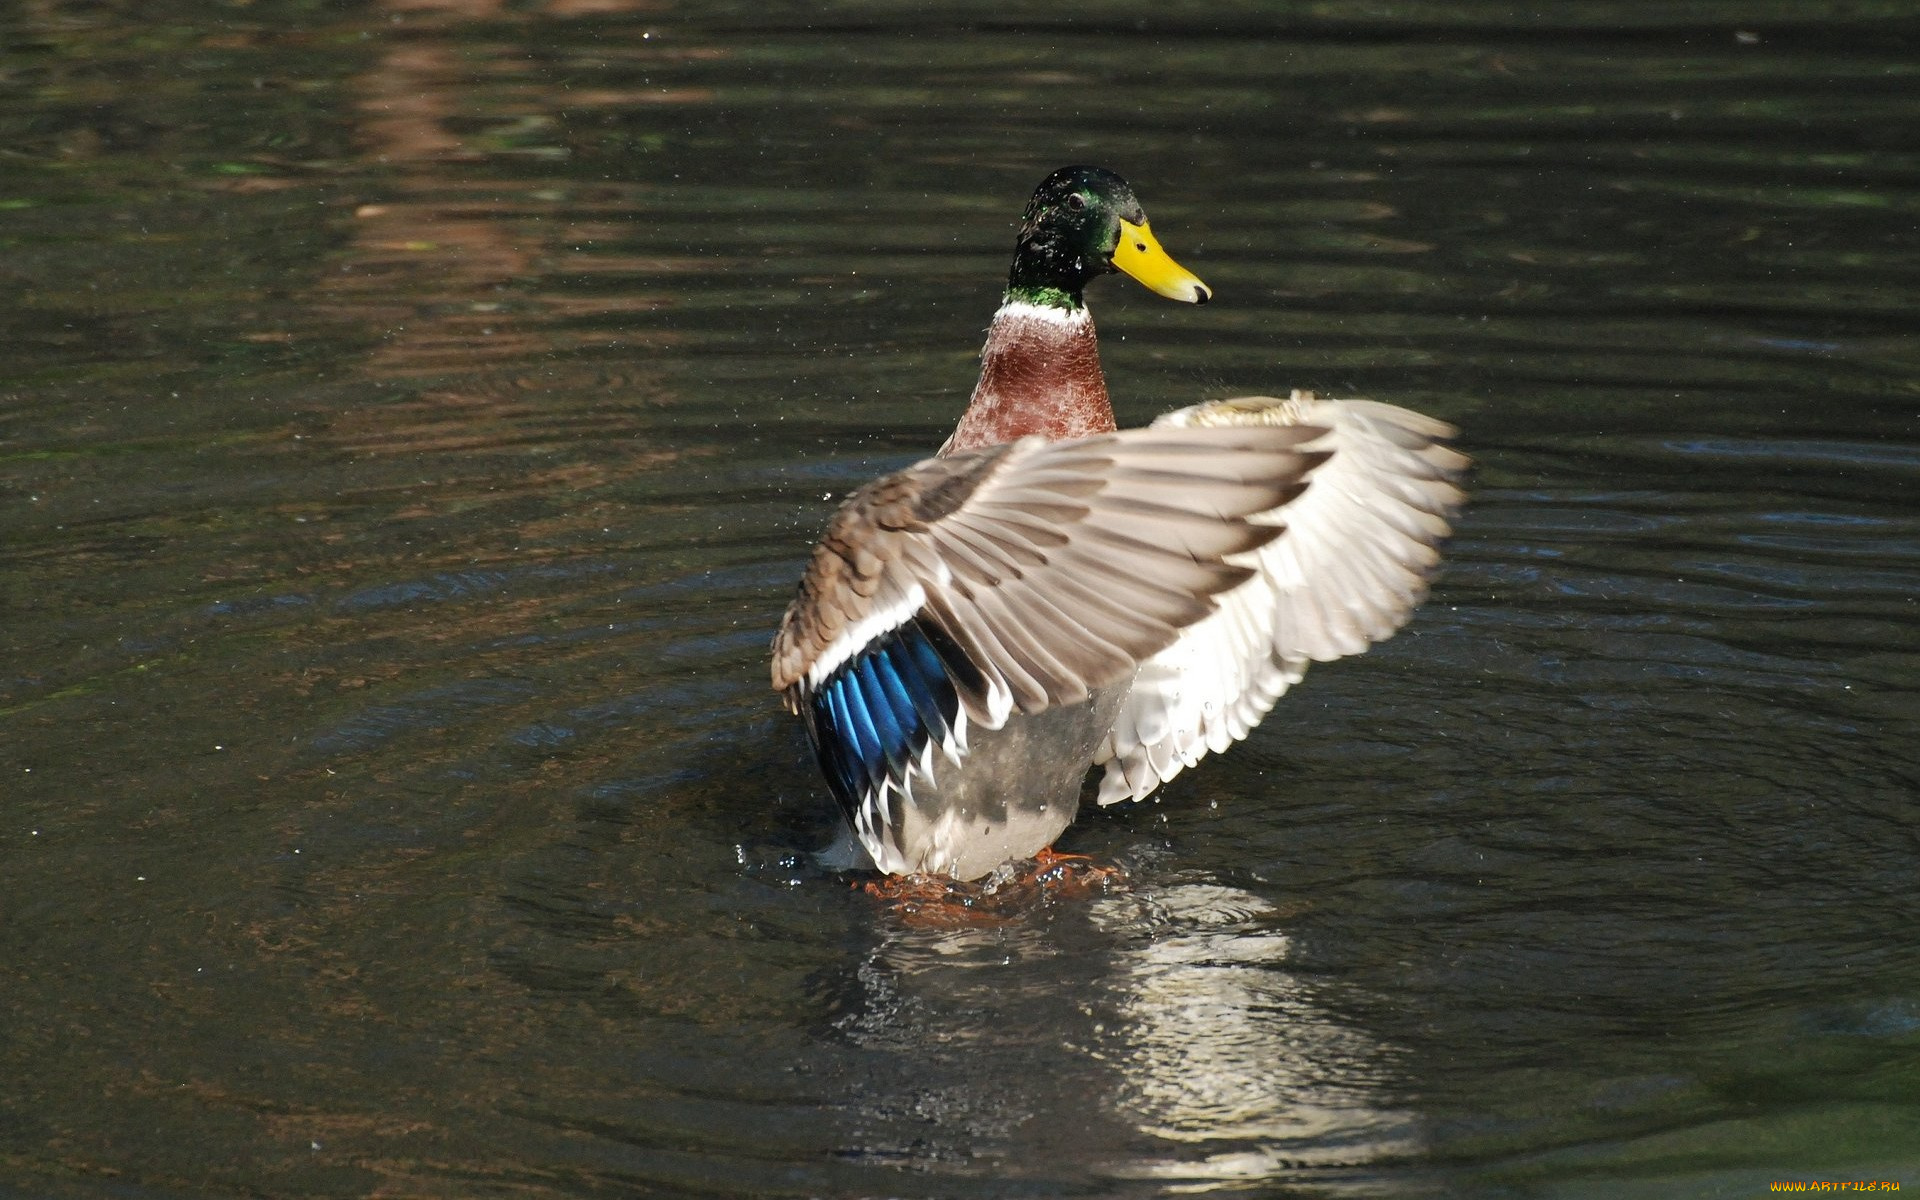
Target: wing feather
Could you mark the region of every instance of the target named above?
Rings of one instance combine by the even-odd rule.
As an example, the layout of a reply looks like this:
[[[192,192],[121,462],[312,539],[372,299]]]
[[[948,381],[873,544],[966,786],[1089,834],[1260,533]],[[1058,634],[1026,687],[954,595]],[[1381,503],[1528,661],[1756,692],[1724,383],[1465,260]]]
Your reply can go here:
[[[998,729],[1012,714],[1083,701],[1094,691],[1122,680],[1215,607],[1215,597],[1252,577],[1253,563],[1228,560],[1256,553],[1280,531],[1251,519],[1294,498],[1324,455],[1302,448],[1324,432],[1316,428],[1272,426],[1141,430],[1059,442],[1034,438],[923,462],[860,489],[836,512],[814,554],[773,644],[772,683],[804,717],[849,813],[884,822],[889,794],[907,792],[914,772],[932,773],[934,744],[950,755],[964,754],[968,724]]]
[[[1286,530],[1258,550],[1229,555],[1230,562],[1251,568],[1251,578],[1215,599],[1215,612],[1183,629],[1176,641],[1143,664],[1111,734],[1096,757],[1107,765],[1100,802],[1142,797],[1208,752],[1219,752],[1251,730],[1311,663],[1359,653],[1398,630],[1426,594],[1427,582],[1464,495],[1457,483],[1469,460],[1442,443],[1455,432],[1448,424],[1403,409],[1367,400],[1333,401],[1298,392],[1288,399],[1251,397],[1197,406],[1163,416],[1154,426],[1179,428],[1288,426],[1320,430],[1303,448],[1328,457],[1302,491],[1255,520]]]

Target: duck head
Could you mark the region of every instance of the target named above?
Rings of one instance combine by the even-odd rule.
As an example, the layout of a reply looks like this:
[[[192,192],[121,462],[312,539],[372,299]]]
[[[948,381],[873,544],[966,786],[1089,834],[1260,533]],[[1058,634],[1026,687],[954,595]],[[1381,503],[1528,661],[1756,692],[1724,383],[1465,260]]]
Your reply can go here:
[[[1151,231],[1146,214],[1127,182],[1112,171],[1090,166],[1071,166],[1055,171],[1040,184],[1027,204],[1008,282],[1007,299],[1026,303],[1073,310],[1083,307],[1082,291],[1095,277],[1122,271],[1158,294],[1181,302],[1206,303],[1212,296],[1209,287],[1166,254]]]

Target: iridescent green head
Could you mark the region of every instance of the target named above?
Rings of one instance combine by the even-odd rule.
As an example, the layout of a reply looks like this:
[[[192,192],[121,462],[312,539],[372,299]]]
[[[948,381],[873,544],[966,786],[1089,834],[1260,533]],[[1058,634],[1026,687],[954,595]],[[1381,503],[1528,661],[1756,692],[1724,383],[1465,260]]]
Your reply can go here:
[[[1205,303],[1212,295],[1206,285],[1171,259],[1152,236],[1145,213],[1129,185],[1118,175],[1099,167],[1077,166],[1056,170],[1037,187],[1025,211],[1007,289],[1007,299],[1068,309],[1082,308],[1084,287],[1097,276],[1121,270],[1162,296],[1190,303]]]

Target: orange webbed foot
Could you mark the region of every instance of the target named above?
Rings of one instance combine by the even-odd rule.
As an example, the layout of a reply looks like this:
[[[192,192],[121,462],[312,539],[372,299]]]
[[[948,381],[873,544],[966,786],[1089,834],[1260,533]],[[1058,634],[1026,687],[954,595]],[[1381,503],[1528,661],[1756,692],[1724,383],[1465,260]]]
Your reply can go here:
[[[915,874],[886,876],[853,885],[873,897],[889,903],[897,915],[910,924],[943,928],[959,928],[1001,924],[1009,918],[985,905],[994,895],[977,884],[959,881],[943,876]]]
[[[945,876],[914,874],[910,875],[888,875],[853,885],[875,898],[906,903],[933,903],[952,899],[956,889],[965,886]]]
[[[1078,899],[1108,890],[1126,880],[1126,872],[1116,865],[1096,863],[1090,856],[1062,853],[1047,847],[1027,861],[1006,864],[980,881],[964,882],[933,875],[891,875],[853,885],[869,895],[892,904],[900,915],[916,923],[958,927],[996,924],[1011,920],[1037,903],[1058,899]]]
[[[1110,883],[1118,883],[1126,878],[1124,871],[1116,865],[1096,863],[1092,856],[1058,852],[1050,846],[1044,848],[1034,856],[1033,882],[1037,885],[1075,891],[1103,889]]]

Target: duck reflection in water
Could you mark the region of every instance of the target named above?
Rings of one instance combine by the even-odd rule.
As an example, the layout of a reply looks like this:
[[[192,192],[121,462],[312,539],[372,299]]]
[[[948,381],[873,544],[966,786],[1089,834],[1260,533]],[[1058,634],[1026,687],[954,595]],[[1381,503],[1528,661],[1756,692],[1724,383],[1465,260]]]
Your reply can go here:
[[[849,980],[836,1034],[863,1049],[887,1051],[875,1064],[915,1063],[911,1076],[861,1079],[854,1156],[939,1169],[941,1164],[1046,1161],[1075,1176],[1150,1181],[1183,1188],[1285,1180],[1325,1171],[1410,1155],[1419,1146],[1412,1116],[1379,1101],[1392,1090],[1393,1049],[1329,1010],[1287,965],[1291,945],[1281,912],[1255,894],[1213,882],[1189,879],[1160,886],[1134,885],[1087,903],[1039,906],[1017,921],[967,928],[941,928],[890,920]]]

